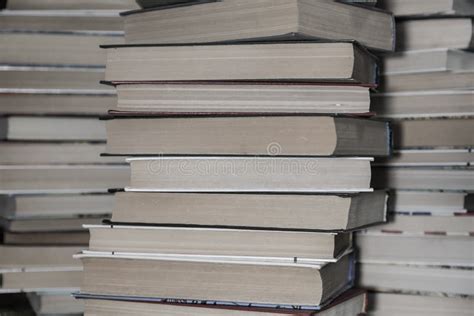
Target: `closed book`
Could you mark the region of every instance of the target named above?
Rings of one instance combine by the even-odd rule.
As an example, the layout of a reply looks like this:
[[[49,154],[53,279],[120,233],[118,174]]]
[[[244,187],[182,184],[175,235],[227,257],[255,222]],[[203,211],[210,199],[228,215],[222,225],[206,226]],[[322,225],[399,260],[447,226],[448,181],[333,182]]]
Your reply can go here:
[[[310,193],[323,192],[342,193],[371,192],[370,184],[371,174],[370,165],[372,158],[298,158],[262,157],[143,157],[129,159],[131,166],[131,178],[130,183],[126,190],[140,192],[249,192]]]
[[[294,84],[288,83],[241,83],[173,84],[160,83],[156,84],[122,84],[117,86],[118,99],[115,110],[126,112],[134,112],[138,115],[152,113],[188,114],[199,113],[288,113],[366,113],[370,111],[370,87],[343,85]]]
[[[280,39],[317,39],[340,40],[356,40],[365,46],[376,49],[392,51],[394,47],[394,22],[392,16],[387,12],[331,1],[285,0],[226,0],[222,1],[212,1],[190,2],[197,5],[163,7],[153,10],[133,11],[125,15],[125,35],[127,44],[148,43],[195,43],[245,40]]]
[[[7,116],[0,118],[0,139],[4,140],[25,141],[102,141],[106,139],[105,124],[96,118],[82,117],[73,117],[53,116],[49,117],[45,116]]]
[[[233,260],[222,260],[206,259],[202,257],[151,255],[117,255],[110,253],[88,251],[76,256],[82,260],[84,267],[84,277],[81,294],[96,294],[104,293],[102,297],[119,298],[131,300],[162,301],[168,299],[248,304],[259,306],[278,306],[276,305],[315,307],[325,304],[346,289],[352,280],[353,258],[348,254],[334,263],[315,263],[307,264],[295,262],[294,260],[278,262],[273,261]]]
[[[191,316],[201,315],[218,316],[234,316],[238,315],[259,316],[286,315],[304,316],[319,315],[325,316],[334,315],[334,313],[346,312],[350,315],[357,315],[366,311],[366,295],[363,291],[357,290],[351,290],[343,294],[330,304],[318,310],[306,310],[290,308],[263,308],[227,305],[201,304],[157,303],[151,303],[128,301],[123,301],[101,300],[92,297],[85,300],[86,313],[110,312],[116,315],[125,315],[126,311],[130,311],[142,315],[168,315]]]
[[[404,20],[397,23],[397,50],[402,51],[432,49],[471,49],[474,42],[472,41],[473,33],[473,26],[471,18],[438,19],[432,18],[430,19],[420,19]]]
[[[99,226],[85,226],[89,229],[91,236],[89,250],[101,252],[128,253],[152,253],[190,255],[225,258],[234,257],[253,258],[257,257],[297,259],[303,261],[335,261],[342,255],[351,248],[352,243],[351,234],[345,233],[327,233],[245,229],[194,228],[178,227],[165,227],[127,226],[123,225]]]
[[[351,42],[323,42],[267,43],[257,42],[257,43],[192,45],[126,45],[106,46],[107,58],[105,80],[116,84],[135,82],[205,81],[235,81],[274,81],[297,82],[331,82],[356,83],[370,85],[377,85],[377,66],[374,57],[359,45]]]
[[[252,116],[244,117],[196,117],[174,118],[170,117],[120,118],[107,121],[107,154],[116,155],[247,155],[294,156],[384,156],[390,154],[390,131],[387,123],[360,119],[313,116]]]
[[[34,194],[43,193],[82,193],[107,192],[108,188],[121,187],[127,182],[129,175],[129,170],[128,166],[118,165],[17,165],[2,165],[0,168],[0,192],[9,194],[24,193]]]
[[[116,192],[115,197],[115,203],[112,214],[112,223],[120,223],[150,225],[201,227],[263,228],[270,229],[328,231],[349,231],[385,221],[387,195],[381,191],[377,192],[345,195],[332,195],[322,194],[318,195],[262,194],[245,194],[175,193],[155,192],[151,193],[141,192]]]
[[[474,15],[474,6],[471,0],[456,0],[442,1],[420,0],[415,1],[409,0],[379,0],[379,6],[391,12],[398,17],[413,17],[436,16],[470,16]]]

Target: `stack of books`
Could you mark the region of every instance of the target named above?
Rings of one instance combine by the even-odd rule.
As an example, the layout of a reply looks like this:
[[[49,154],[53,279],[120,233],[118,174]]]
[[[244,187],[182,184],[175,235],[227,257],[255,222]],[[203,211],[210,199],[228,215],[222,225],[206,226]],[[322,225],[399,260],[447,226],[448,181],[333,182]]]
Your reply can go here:
[[[104,43],[116,43],[123,40],[118,10],[125,9],[122,5],[114,6],[112,1],[95,7],[104,10],[94,11],[93,1],[32,1],[13,0],[5,2],[6,10],[0,11],[0,111],[0,219],[2,243],[0,247],[0,293],[26,292],[33,308],[39,314],[59,314],[80,313],[84,308],[69,294],[80,287],[82,266],[71,256],[88,244],[88,231],[81,226],[85,223],[96,224],[111,213],[113,200],[107,188],[122,187],[128,178],[128,167],[122,159],[99,157],[105,146],[105,123],[98,120],[98,116],[106,113],[108,105],[113,104],[116,98],[114,90],[98,84],[104,73],[105,55],[97,45]]]
[[[108,45],[105,81],[118,89],[118,101],[107,122],[107,156],[127,156],[131,167],[131,179],[125,190],[117,192],[111,220],[99,225],[88,225],[91,235],[89,248],[78,255],[84,266],[83,284],[76,297],[85,299],[86,314],[213,315],[322,314],[356,315],[365,312],[365,293],[346,290],[352,288],[354,277],[354,257],[351,232],[385,221],[387,194],[382,191],[373,192],[370,185],[372,156],[389,156],[391,134],[387,123],[363,118],[369,115],[369,90],[377,84],[377,62],[363,45],[374,49],[391,50],[394,45],[392,16],[382,11],[331,1],[224,0],[162,6],[125,13],[125,45]]]
[[[378,292],[374,296],[374,314],[379,315],[455,315],[469,315],[472,311],[472,298],[474,291],[473,255],[474,207],[471,193],[474,192],[474,170],[471,165],[474,160],[472,149],[474,141],[474,55],[472,49],[474,1],[448,1],[444,2],[389,0],[380,3],[397,16],[397,53],[383,57],[384,86],[380,93],[373,96],[373,108],[379,117],[392,120],[394,128],[395,150],[393,158],[376,161],[374,187],[392,189],[389,224],[370,229],[356,238],[360,251],[360,285]],[[464,300],[455,296],[470,297]]]

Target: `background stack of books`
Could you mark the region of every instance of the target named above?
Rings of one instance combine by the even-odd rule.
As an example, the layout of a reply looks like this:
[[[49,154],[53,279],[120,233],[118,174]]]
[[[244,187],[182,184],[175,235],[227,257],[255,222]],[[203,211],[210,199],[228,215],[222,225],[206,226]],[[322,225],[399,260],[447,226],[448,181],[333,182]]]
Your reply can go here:
[[[471,166],[474,156],[471,149],[474,144],[474,54],[466,49],[472,49],[474,1],[424,1],[388,0],[379,3],[397,16],[397,53],[383,58],[384,86],[381,92],[372,98],[373,108],[381,118],[393,120],[395,144],[396,150],[392,158],[378,161],[378,167],[373,171],[376,175],[375,187],[392,189],[391,215],[389,224],[371,229],[356,237],[360,250],[360,285],[378,291],[374,298],[374,315],[470,315],[473,309],[474,281],[474,239],[472,235],[474,230],[473,203],[470,194],[474,189],[474,170]]]
[[[171,315],[225,315],[308,314],[320,309],[355,316],[365,311],[365,298],[362,292],[344,292],[352,286],[354,277],[354,260],[351,231],[385,221],[387,195],[382,191],[371,192],[371,157],[390,155],[390,131],[387,124],[356,116],[369,113],[369,89],[376,86],[377,62],[362,44],[374,49],[393,50],[393,16],[384,12],[332,1],[226,0],[155,8],[125,14],[125,45],[108,45],[105,81],[117,86],[118,100],[107,123],[107,154],[111,156],[130,156],[131,178],[126,190],[116,193],[112,218],[103,225],[89,225],[91,236],[89,248],[78,255],[84,266],[84,281],[77,298],[85,299],[87,315]],[[152,6],[163,1],[143,1]]]
[[[0,11],[0,123],[1,128],[0,159],[0,215],[3,243],[0,248],[1,293],[26,292],[35,311],[40,314],[64,314],[82,312],[82,306],[69,295],[80,286],[82,266],[71,257],[88,243],[88,232],[81,227],[85,223],[99,223],[112,209],[112,196],[106,193],[109,187],[122,187],[128,177],[128,169],[123,160],[101,158],[100,154],[105,148],[105,123],[97,119],[116,99],[114,89],[98,85],[104,73],[105,55],[98,44],[120,42],[124,39],[118,11],[136,6],[132,1],[42,1],[11,0],[4,3],[5,10]],[[10,300],[9,296],[0,296],[0,300]]]

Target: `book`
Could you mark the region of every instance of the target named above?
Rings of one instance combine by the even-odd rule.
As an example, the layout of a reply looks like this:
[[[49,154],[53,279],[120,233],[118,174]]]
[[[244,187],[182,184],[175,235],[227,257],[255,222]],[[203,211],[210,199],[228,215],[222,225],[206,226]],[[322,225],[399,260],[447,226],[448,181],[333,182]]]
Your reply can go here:
[[[393,152],[393,155],[388,158],[380,158],[375,161],[374,165],[403,167],[418,166],[425,166],[429,167],[438,166],[463,166],[468,167],[474,160],[474,153],[469,149],[410,149],[406,150],[397,150]]]
[[[96,313],[103,312],[112,313],[116,315],[125,315],[125,311],[130,311],[133,313],[143,315],[167,315],[194,316],[198,315],[221,316],[229,316],[242,315],[254,316],[285,315],[308,316],[312,315],[329,316],[344,312],[353,315],[357,315],[366,311],[366,293],[354,290],[343,294],[332,303],[318,311],[310,310],[275,308],[253,308],[225,305],[199,304],[175,304],[171,303],[167,304],[126,301],[122,301],[102,300],[91,298],[85,300],[85,305],[86,313]]]
[[[471,269],[461,268],[431,266],[399,265],[362,263],[357,266],[359,279],[357,285],[379,292],[392,292],[443,296],[456,296],[463,295],[472,296],[474,292],[472,285],[474,281],[474,274]]]
[[[54,0],[8,0],[4,1],[6,9],[13,10],[106,10],[129,10],[138,7],[134,0],[78,0],[74,1]]]
[[[360,6],[354,6],[334,1],[282,0],[260,0],[256,1],[236,0],[224,0],[222,1],[201,2],[196,5],[159,8],[154,10],[134,11],[124,15],[125,29],[125,39],[127,44],[155,43],[155,44],[220,42],[246,40],[305,39],[347,40],[356,40],[366,47],[390,51],[394,49],[394,21],[391,15],[383,11],[370,9]]]
[[[125,297],[129,300],[138,299],[150,301],[158,301],[169,298],[179,300],[228,302],[243,302],[271,307],[276,305],[316,307],[325,304],[347,288],[352,279],[352,257],[348,255],[333,263],[305,264],[292,261],[286,262],[239,261],[211,260],[178,256],[169,257],[157,255],[140,256],[132,255],[124,256],[93,252],[87,252],[77,256],[84,264],[84,277],[81,293],[86,294],[104,293],[101,297]],[[120,282],[115,282],[117,278],[117,271],[120,271]]]
[[[450,89],[471,89],[474,78],[474,72],[456,73],[449,71],[441,71],[437,72],[422,73],[408,74],[386,75],[381,80],[380,89],[385,92],[419,91],[428,90],[435,90],[439,89],[443,90]]]
[[[84,304],[82,301],[74,299],[69,292],[65,291],[65,292],[38,292],[27,293],[27,297],[29,302],[36,314],[45,315],[55,315],[59,314],[66,315],[73,315],[80,314],[84,313]]]
[[[367,233],[359,233],[355,239],[359,257],[358,262],[365,263],[398,264],[441,266],[473,267],[472,258],[472,236],[463,236],[422,235],[406,233],[398,234],[394,234],[374,232]]]
[[[394,191],[389,202],[389,209],[395,212],[399,212],[404,214],[408,214],[451,215],[458,213],[465,214],[467,210],[473,210],[471,205],[468,201],[469,194],[462,192],[436,192],[414,191]]]
[[[419,315],[420,311],[426,312],[426,315],[441,316],[449,314],[453,314],[463,316],[467,316],[472,312],[473,303],[471,298],[451,297],[445,297],[434,295],[430,296],[418,295],[412,295],[392,293],[369,293],[369,307],[370,305],[369,315],[380,315],[384,316],[405,315],[414,316]]]
[[[115,187],[122,187],[127,183],[129,176],[129,170],[128,166],[118,165],[56,165],[49,166],[45,165],[0,165],[0,193],[5,194],[13,194],[24,193],[28,194],[53,193],[88,193],[107,192],[108,188]]]
[[[154,192],[253,192],[306,193],[315,192],[348,193],[372,191],[370,184],[371,173],[370,166],[371,158],[292,158],[270,157],[146,157],[128,159],[131,166],[131,176],[130,183],[126,190],[137,192],[149,191]]]
[[[7,218],[15,218],[19,219],[24,218],[67,218],[83,216],[102,216],[111,213],[114,203],[113,194],[66,194],[44,195],[32,194],[34,195],[0,195],[0,216]]]
[[[39,268],[43,267],[56,268],[79,267],[81,263],[71,257],[82,249],[79,247],[61,246],[14,246],[0,245],[0,271],[16,271],[25,268]]]
[[[394,122],[392,125],[394,136],[394,144],[395,148],[431,148],[435,147],[456,148],[462,148],[471,147],[474,143],[474,125],[471,118],[457,118],[455,119],[432,119],[426,120],[422,119],[416,120],[403,120]]]
[[[8,116],[0,118],[0,140],[23,141],[102,141],[106,139],[105,123],[96,118],[80,117],[22,116]]]
[[[474,116],[474,104],[472,101],[474,97],[474,90],[432,90],[428,91],[397,92],[376,94],[372,95],[372,103],[371,110],[375,112],[380,117],[394,119],[406,118],[457,117]]]
[[[387,124],[383,122],[346,118],[338,118],[319,116],[263,116],[241,117],[233,116],[231,117],[186,117],[182,118],[148,117],[143,119],[131,118],[120,118],[106,121],[107,137],[107,144],[106,153],[112,155],[223,155],[311,156],[328,156],[332,155],[343,156],[357,155],[362,156],[384,156],[390,154],[390,132]]]
[[[352,230],[385,221],[387,195],[380,191],[371,193],[364,193],[349,195],[300,195],[278,194],[239,194],[173,193],[119,192],[115,193],[115,203],[111,219],[113,224],[124,223],[138,225],[161,225],[193,227],[237,227],[324,231],[341,231]]]
[[[0,51],[0,63],[10,65],[20,65],[57,66],[61,65],[66,66],[99,66],[103,67],[105,63],[105,53],[99,46],[105,44],[117,44],[122,42],[123,38],[119,35],[87,34],[38,33],[22,32],[6,33],[0,33],[0,45],[5,48]]]
[[[6,10],[0,11],[0,26],[2,30],[15,32],[20,31],[51,32],[89,32],[93,31],[100,32],[122,32],[123,28],[119,14],[119,11],[112,11],[106,10],[96,11],[86,10],[82,11],[78,10],[56,10]]]
[[[0,293],[18,293],[39,292],[44,291],[48,292],[67,291],[71,292],[79,289],[83,273],[80,268],[72,269],[73,268],[66,270],[43,270],[34,271],[27,270],[20,272],[6,272],[0,273],[0,278],[2,282],[0,285]]]
[[[197,255],[205,257],[218,257],[224,259],[229,257],[256,258],[297,258],[303,262],[310,261],[335,261],[350,249],[352,245],[350,234],[340,233],[327,233],[245,229],[194,228],[180,227],[164,227],[156,226],[152,227],[115,225],[87,225],[91,238],[89,244],[89,250],[99,252],[113,252],[117,254],[131,253],[150,254],[162,254]]]
[[[472,180],[474,173],[474,168],[444,168],[424,167],[420,168],[412,167],[375,167],[373,171],[373,180],[372,184],[374,188],[382,189],[385,188],[409,190],[454,190],[467,191],[474,190],[474,183]]]
[[[469,18],[453,18],[451,19],[430,19],[408,20],[404,20],[397,23],[397,50],[402,51],[429,49],[468,49],[473,48],[473,44],[472,40],[473,32],[472,20]]]
[[[66,245],[79,245],[83,246],[88,245],[89,239],[89,234],[87,231],[79,232],[51,232],[47,232],[25,233],[3,232],[3,236],[2,241],[5,245],[20,245],[49,246],[53,245],[57,246]]]
[[[435,215],[422,214],[416,215],[411,215],[393,214],[389,215],[389,221],[381,226],[370,228],[366,231],[375,232],[382,232],[398,234],[400,233],[405,234],[407,233],[412,234],[443,235],[468,235],[473,232],[474,222],[474,214],[466,213],[456,213],[458,214],[447,215],[449,214]]]
[[[125,163],[125,159],[121,157],[101,156],[102,153],[105,152],[105,143],[100,142],[74,142],[70,143],[62,142],[42,142],[38,143],[17,141],[13,142],[0,142],[0,164],[6,165],[9,164],[22,164],[26,165],[43,164],[96,164],[115,163],[113,164]]]
[[[115,91],[109,86],[100,84],[100,81],[104,79],[105,69],[98,67],[71,67],[61,66],[57,67],[41,66],[0,66],[0,86],[2,89],[14,89],[19,92],[26,90],[30,92],[37,90],[40,92],[44,90],[51,91],[64,91],[62,90],[73,91],[102,92],[107,91],[112,94]]]
[[[370,93],[368,87],[356,86],[274,83],[270,84],[260,83],[251,83],[225,84],[221,83],[193,84],[165,84],[121,84],[116,87],[118,96],[116,110],[123,111],[140,112],[144,114],[153,113],[176,113],[180,114],[195,113],[307,113],[366,113],[370,111]]]
[[[448,49],[435,49],[433,50],[419,50],[402,52],[390,55],[383,58],[383,69],[384,75],[407,74],[413,73],[428,72],[450,71],[455,72],[471,72],[474,70],[473,53],[468,51]]]
[[[89,217],[67,218],[22,218],[18,219],[14,218],[4,218],[0,217],[0,227],[4,230],[17,233],[22,232],[79,232],[84,230],[83,225],[86,224],[100,224],[104,217]]]
[[[409,17],[428,16],[432,15],[437,16],[470,16],[474,15],[474,6],[472,1],[466,0],[433,1],[429,0],[419,0],[415,1],[409,0],[379,0],[379,6],[386,10],[390,11],[398,17]]]
[[[294,43],[244,43],[233,45],[201,45],[168,46],[158,45],[107,46],[107,55],[105,80],[116,84],[133,82],[188,81],[272,81],[309,82],[333,82],[358,83],[370,85],[375,85],[377,69],[375,58],[359,45],[349,42],[334,43],[314,42],[298,42]]]
[[[106,91],[102,92],[76,91],[67,90],[63,91],[38,91],[24,90],[22,91],[5,89],[0,91],[0,101],[2,104],[2,113],[8,115],[39,115],[62,116],[93,116],[106,115],[109,109],[115,107],[116,101],[116,96]]]

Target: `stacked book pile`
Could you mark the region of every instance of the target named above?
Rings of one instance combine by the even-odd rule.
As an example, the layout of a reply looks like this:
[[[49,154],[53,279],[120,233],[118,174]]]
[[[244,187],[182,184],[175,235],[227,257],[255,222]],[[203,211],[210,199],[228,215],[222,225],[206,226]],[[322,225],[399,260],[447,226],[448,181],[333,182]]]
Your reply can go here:
[[[371,189],[371,157],[389,155],[391,133],[386,123],[363,118],[369,111],[369,90],[377,84],[377,63],[365,47],[390,51],[394,45],[392,16],[382,11],[331,1],[279,0],[225,0],[199,2],[183,5],[152,7],[163,1],[146,1],[152,8],[125,14],[125,45],[106,45],[107,59],[105,81],[117,88],[118,100],[107,122],[107,156],[129,156],[131,179],[125,190],[117,192],[111,220],[99,225],[88,225],[91,235],[89,249],[77,255],[84,265],[83,285],[75,297],[85,299],[87,315],[253,315],[286,314],[356,315],[365,312],[365,293],[346,290],[352,288],[354,277],[354,257],[351,232],[385,221],[387,195]]]
[[[356,238],[360,250],[360,285],[378,292],[374,298],[374,315],[471,315],[473,307],[474,283],[474,237],[474,204],[470,193],[474,192],[474,170],[471,165],[474,160],[472,149],[474,144],[474,71],[473,32],[474,1],[422,1],[388,0],[380,4],[397,16],[397,53],[383,57],[384,86],[380,93],[373,96],[373,107],[380,118],[393,120],[395,144],[394,157],[377,161],[374,186],[393,190],[390,212],[389,224],[370,229]]]
[[[113,12],[113,2],[109,1],[109,6],[99,7],[107,10],[93,11],[93,1],[81,1],[89,11],[73,10],[62,1],[33,1],[11,0],[4,4],[7,8],[0,12],[0,139],[0,219],[2,242],[0,246],[0,293],[26,292],[37,314],[64,314],[81,312],[83,307],[70,297],[70,293],[80,287],[82,268],[71,256],[88,243],[88,232],[81,227],[85,223],[99,223],[112,209],[112,196],[108,194],[108,187],[122,187],[128,177],[128,166],[120,159],[106,159],[99,157],[105,146],[105,123],[97,120],[116,99],[114,90],[97,84],[104,72],[105,55],[97,46],[102,43],[117,43],[123,39],[118,11],[125,7],[118,5]]]

